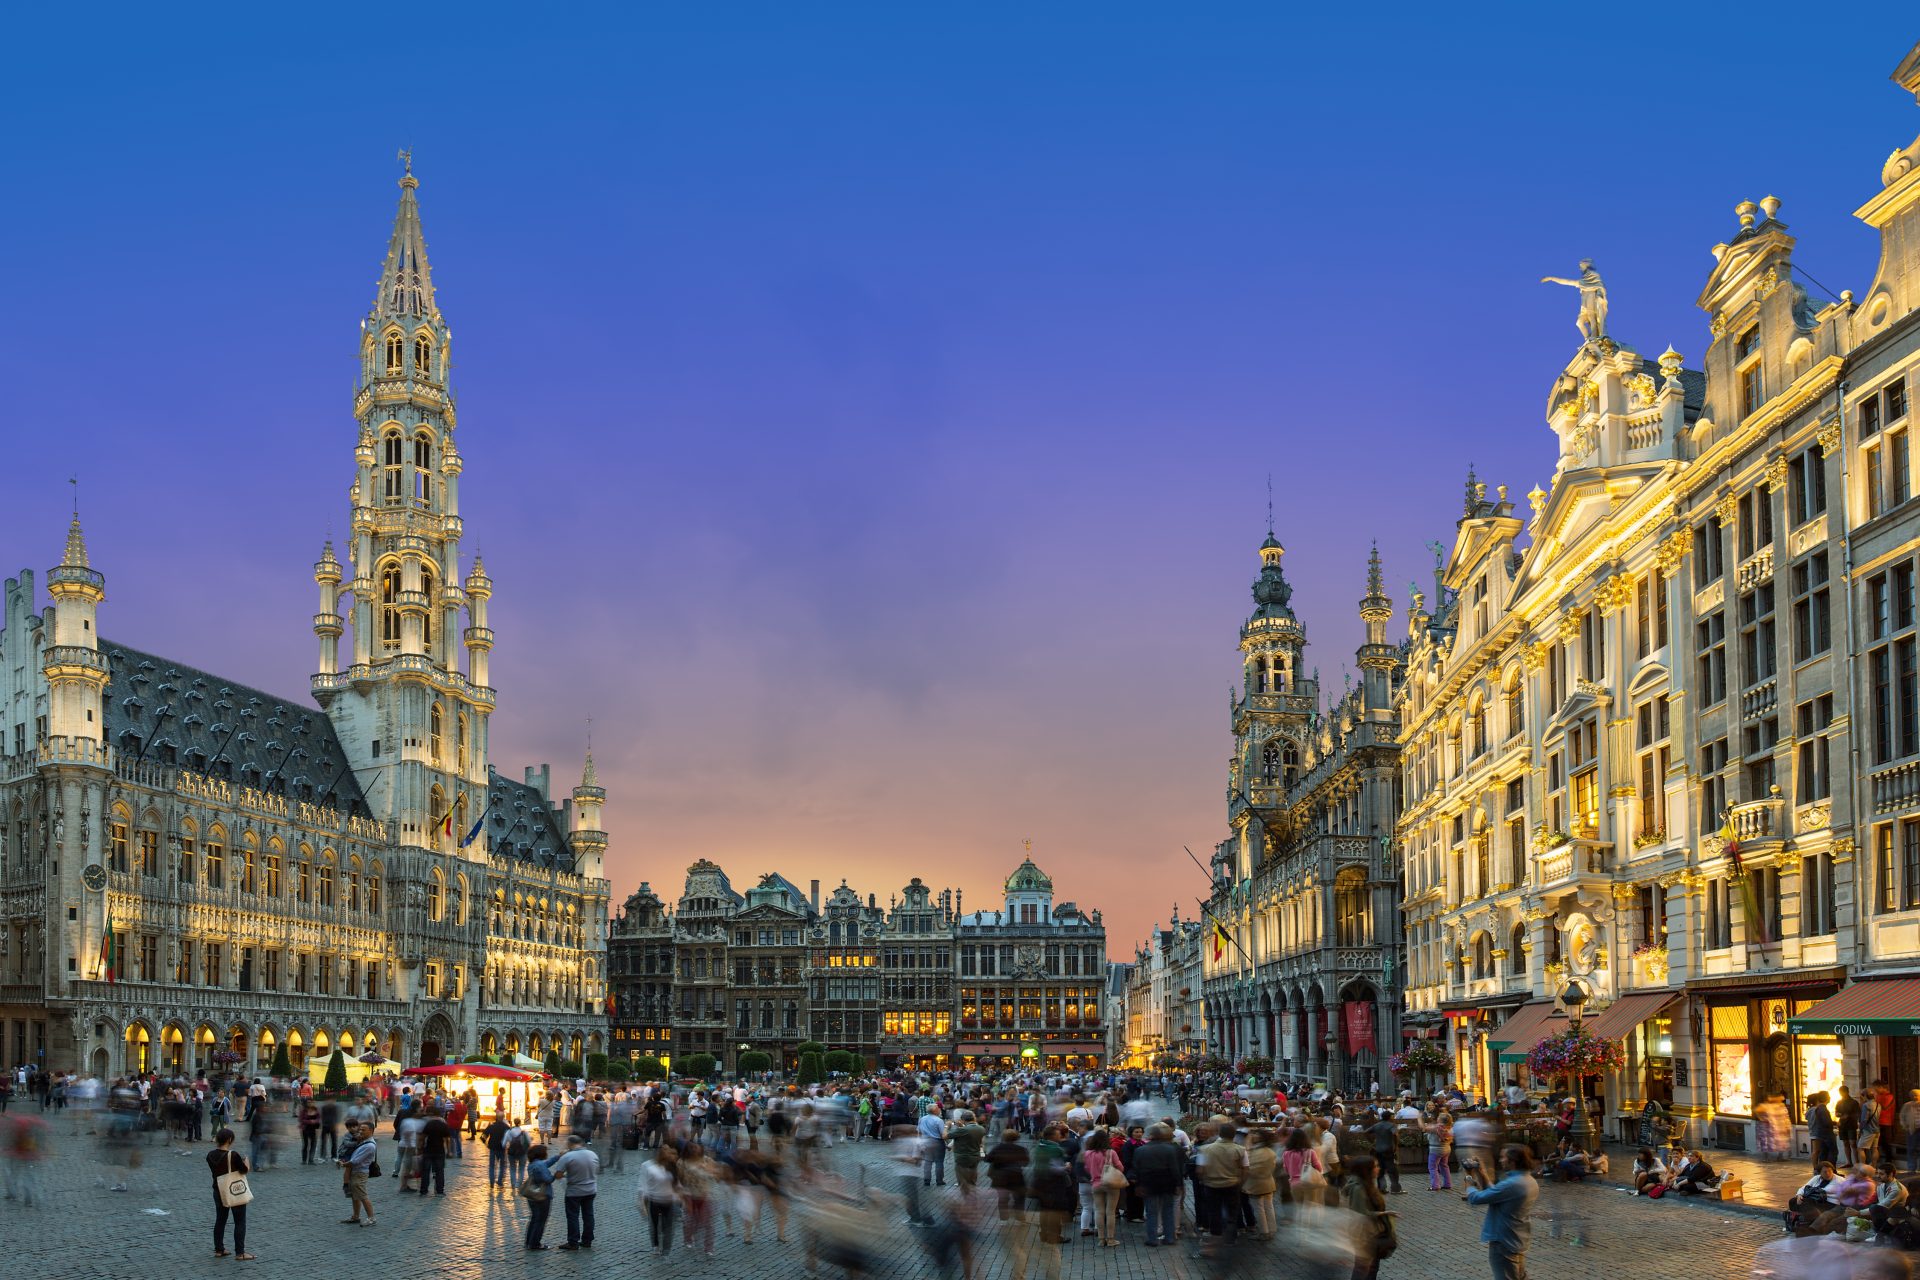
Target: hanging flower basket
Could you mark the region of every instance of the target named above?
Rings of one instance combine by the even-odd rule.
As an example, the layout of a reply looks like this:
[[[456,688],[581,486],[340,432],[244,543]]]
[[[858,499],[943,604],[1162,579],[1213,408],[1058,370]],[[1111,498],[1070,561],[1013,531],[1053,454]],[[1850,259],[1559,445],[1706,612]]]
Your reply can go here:
[[[1596,1038],[1582,1026],[1538,1041],[1527,1055],[1527,1066],[1536,1075],[1552,1077],[1584,1077],[1596,1075],[1624,1066],[1624,1049],[1618,1040]]]
[[[1397,1077],[1405,1077],[1421,1071],[1433,1071],[1444,1070],[1452,1064],[1448,1052],[1436,1042],[1418,1041],[1390,1057],[1388,1063],[1389,1072]]]

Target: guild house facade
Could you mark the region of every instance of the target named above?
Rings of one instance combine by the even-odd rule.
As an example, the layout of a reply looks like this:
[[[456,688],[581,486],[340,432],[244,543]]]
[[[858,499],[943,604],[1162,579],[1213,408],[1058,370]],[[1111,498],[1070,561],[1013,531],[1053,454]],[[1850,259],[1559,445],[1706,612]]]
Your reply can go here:
[[[7,580],[0,645],[0,1063],[95,1072],[265,1070],[283,1045],[295,1062],[339,1048],[418,1064],[503,1049],[577,1057],[604,1049],[605,799],[589,754],[582,782],[556,804],[546,765],[511,780],[490,766],[490,579],[477,558],[461,573],[460,477],[448,325],[437,303],[409,169],[376,297],[359,339],[348,543],[344,561],[329,542],[315,565],[317,664],[307,705],[102,635],[135,630],[104,607],[110,576],[93,564],[77,514],[40,600],[31,571]]]
[[[1647,357],[1609,320],[1605,284],[1591,263],[1562,283],[1579,290],[1579,346],[1545,386],[1545,423],[1556,451],[1550,480],[1517,503],[1471,476],[1431,602],[1416,598],[1400,698],[1409,1021],[1445,1037],[1459,1079],[1483,1091],[1525,1074],[1526,1050],[1577,1012],[1591,1032],[1622,1043],[1626,1066],[1598,1083],[1608,1130],[1650,1099],[1670,1104],[1698,1142],[1753,1148],[1755,1107],[1777,1097],[1799,1126],[1810,1095],[1885,1078],[1901,1098],[1920,1078],[1920,692],[1915,591],[1920,542],[1910,390],[1920,375],[1920,139],[1893,153],[1857,216],[1880,235],[1881,260],[1866,291],[1829,296],[1800,272],[1779,199],[1739,202],[1698,295],[1711,337],[1697,371],[1672,349]],[[1893,77],[1920,97],[1920,46]]]

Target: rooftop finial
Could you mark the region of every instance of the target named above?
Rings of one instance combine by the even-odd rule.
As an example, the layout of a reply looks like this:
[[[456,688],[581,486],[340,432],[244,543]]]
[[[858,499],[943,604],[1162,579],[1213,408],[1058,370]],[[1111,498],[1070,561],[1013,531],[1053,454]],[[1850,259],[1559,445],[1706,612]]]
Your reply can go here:
[[[1267,532],[1270,538],[1274,533],[1274,517],[1272,476],[1270,471],[1267,475]]]
[[[1478,483],[1473,464],[1470,463],[1465,486],[1465,513],[1470,519],[1475,513],[1479,498]]]
[[[411,147],[406,147],[398,150],[397,157],[403,164],[404,170],[400,185],[408,188],[417,187],[417,180],[413,178],[411,167],[413,153]]]
[[[1369,597],[1384,597],[1384,588],[1382,565],[1378,550],[1377,540],[1375,540],[1370,551],[1367,583]]]

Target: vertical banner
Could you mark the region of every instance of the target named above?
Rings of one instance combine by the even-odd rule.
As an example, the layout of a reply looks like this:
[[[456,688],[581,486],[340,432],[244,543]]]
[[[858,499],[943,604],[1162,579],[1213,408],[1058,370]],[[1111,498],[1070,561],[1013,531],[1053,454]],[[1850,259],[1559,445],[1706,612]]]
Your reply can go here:
[[[1377,1051],[1374,1029],[1373,1004],[1367,1001],[1346,1001],[1344,1007],[1347,1052],[1352,1053],[1363,1051]]]

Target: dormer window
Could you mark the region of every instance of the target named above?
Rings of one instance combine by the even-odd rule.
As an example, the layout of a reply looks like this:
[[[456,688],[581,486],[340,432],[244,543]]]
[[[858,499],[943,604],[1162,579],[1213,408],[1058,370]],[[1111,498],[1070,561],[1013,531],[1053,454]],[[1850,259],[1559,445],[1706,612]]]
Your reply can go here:
[[[396,374],[401,371],[404,353],[404,341],[402,335],[396,331],[388,332],[385,344],[385,369],[388,374]]]
[[[433,342],[425,333],[415,336],[414,347],[414,368],[416,373],[424,376],[431,374]]]

